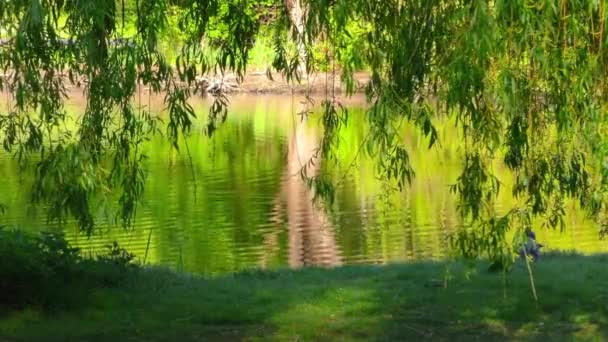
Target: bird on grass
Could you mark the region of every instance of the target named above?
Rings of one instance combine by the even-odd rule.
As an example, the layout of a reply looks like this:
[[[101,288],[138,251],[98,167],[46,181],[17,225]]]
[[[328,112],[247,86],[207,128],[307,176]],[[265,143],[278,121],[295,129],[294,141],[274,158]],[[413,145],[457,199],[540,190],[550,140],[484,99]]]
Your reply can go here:
[[[521,249],[520,247],[519,253],[520,257],[524,258],[528,255],[532,257],[535,262],[539,260],[540,256],[540,249],[544,246],[536,241],[536,234],[528,226],[525,231],[526,238],[526,242],[522,244]]]

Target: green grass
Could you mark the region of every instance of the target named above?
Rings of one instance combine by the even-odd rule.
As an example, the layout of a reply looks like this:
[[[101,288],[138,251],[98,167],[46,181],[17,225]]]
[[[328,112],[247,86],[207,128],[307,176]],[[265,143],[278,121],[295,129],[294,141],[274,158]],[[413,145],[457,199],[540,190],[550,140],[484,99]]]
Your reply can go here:
[[[486,272],[486,266],[466,267],[458,263],[421,263],[381,266],[353,266],[331,269],[284,270],[271,272],[255,271],[216,278],[202,278],[178,274],[152,267],[135,274],[127,285],[113,289],[94,290],[81,310],[45,313],[31,309],[4,314],[0,320],[0,339],[14,340],[75,341],[126,341],[273,340],[287,341],[402,340],[426,339],[441,340],[603,340],[608,338],[608,288],[605,284],[608,256],[550,255],[533,267],[539,300],[537,305],[532,298],[527,270],[521,262],[508,274]],[[447,278],[447,289],[442,286]]]

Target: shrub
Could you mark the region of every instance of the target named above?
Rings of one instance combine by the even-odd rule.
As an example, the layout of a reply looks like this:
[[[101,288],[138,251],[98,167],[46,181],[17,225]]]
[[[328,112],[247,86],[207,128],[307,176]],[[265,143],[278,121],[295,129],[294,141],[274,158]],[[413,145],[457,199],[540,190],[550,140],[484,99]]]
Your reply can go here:
[[[68,306],[81,303],[86,300],[87,295],[96,287],[116,286],[125,280],[128,275],[139,268],[133,262],[135,256],[120,248],[116,242],[108,248],[110,253],[89,258],[84,258],[78,249],[71,247],[62,234],[45,233],[33,234],[17,230],[11,230],[4,228],[0,228],[0,306],[7,308],[16,308],[28,306],[40,306],[46,308]]]

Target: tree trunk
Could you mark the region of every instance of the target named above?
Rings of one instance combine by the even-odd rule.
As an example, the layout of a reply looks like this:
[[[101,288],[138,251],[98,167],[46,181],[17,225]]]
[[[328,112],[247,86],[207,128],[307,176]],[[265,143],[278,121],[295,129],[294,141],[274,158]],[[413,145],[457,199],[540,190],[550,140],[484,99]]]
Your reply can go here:
[[[307,8],[302,4],[302,0],[284,0],[289,13],[290,19],[293,26],[294,32],[296,36],[296,43],[298,50],[300,58],[300,62],[299,71],[301,72],[306,71],[307,57],[307,52],[305,44],[306,22]]]

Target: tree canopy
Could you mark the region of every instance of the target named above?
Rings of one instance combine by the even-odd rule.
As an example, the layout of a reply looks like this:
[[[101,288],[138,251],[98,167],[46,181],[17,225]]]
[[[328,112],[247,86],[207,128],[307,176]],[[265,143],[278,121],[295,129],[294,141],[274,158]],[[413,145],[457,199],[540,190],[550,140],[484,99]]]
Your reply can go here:
[[[461,215],[469,222],[452,237],[453,244],[464,256],[488,255],[495,259],[510,259],[513,246],[507,239],[509,229],[523,229],[535,218],[542,218],[550,227],[563,227],[564,201],[574,198],[605,232],[608,226],[606,199],[608,180],[606,125],[608,47],[606,1],[524,0],[301,0],[272,1],[224,0],[119,0],[89,1],[67,0],[10,0],[0,3],[0,64],[5,74],[0,85],[14,94],[10,108],[0,110],[0,130],[4,149],[15,153],[25,171],[33,172],[32,201],[47,206],[50,220],[63,220],[73,215],[84,230],[93,230],[95,223],[91,210],[99,202],[116,200],[120,205],[119,219],[128,227],[144,191],[141,144],[154,132],[163,132],[177,149],[180,134],[189,134],[195,114],[188,101],[196,85],[196,76],[210,72],[245,74],[251,48],[263,25],[272,35],[276,55],[271,67],[295,82],[325,65],[323,72],[340,73],[349,95],[355,91],[353,72],[368,69],[372,78],[365,91],[370,106],[365,115],[370,127],[364,151],[378,158],[378,175],[402,189],[415,175],[402,139],[402,122],[414,122],[429,139],[429,147],[450,142],[440,140],[433,122],[444,118],[453,119],[467,145],[462,155],[462,173],[452,188],[458,197]],[[329,162],[339,142],[338,132],[349,116],[334,94],[327,94],[321,119],[324,130],[319,152]],[[135,106],[132,100],[137,94],[139,84],[164,95],[169,121],[162,125],[149,109]],[[176,25],[185,39],[175,61],[170,61],[158,50],[159,41],[170,25]],[[87,101],[86,110],[76,119],[66,116],[67,87],[82,83]],[[207,130],[210,135],[227,113],[227,98],[219,93],[210,109]],[[493,203],[499,191],[509,191],[522,200],[521,205],[499,213]],[[305,168],[302,173],[319,194],[331,198],[333,187],[322,175],[308,175]],[[506,166],[517,177],[513,189],[503,189],[493,169],[498,164]],[[320,41],[328,47],[325,61],[307,57]],[[177,22],[168,22],[173,7],[180,9]],[[295,3],[300,8],[301,22],[293,12]],[[67,127],[70,120],[76,120],[76,129]],[[112,197],[113,189],[121,192],[118,198]]]

